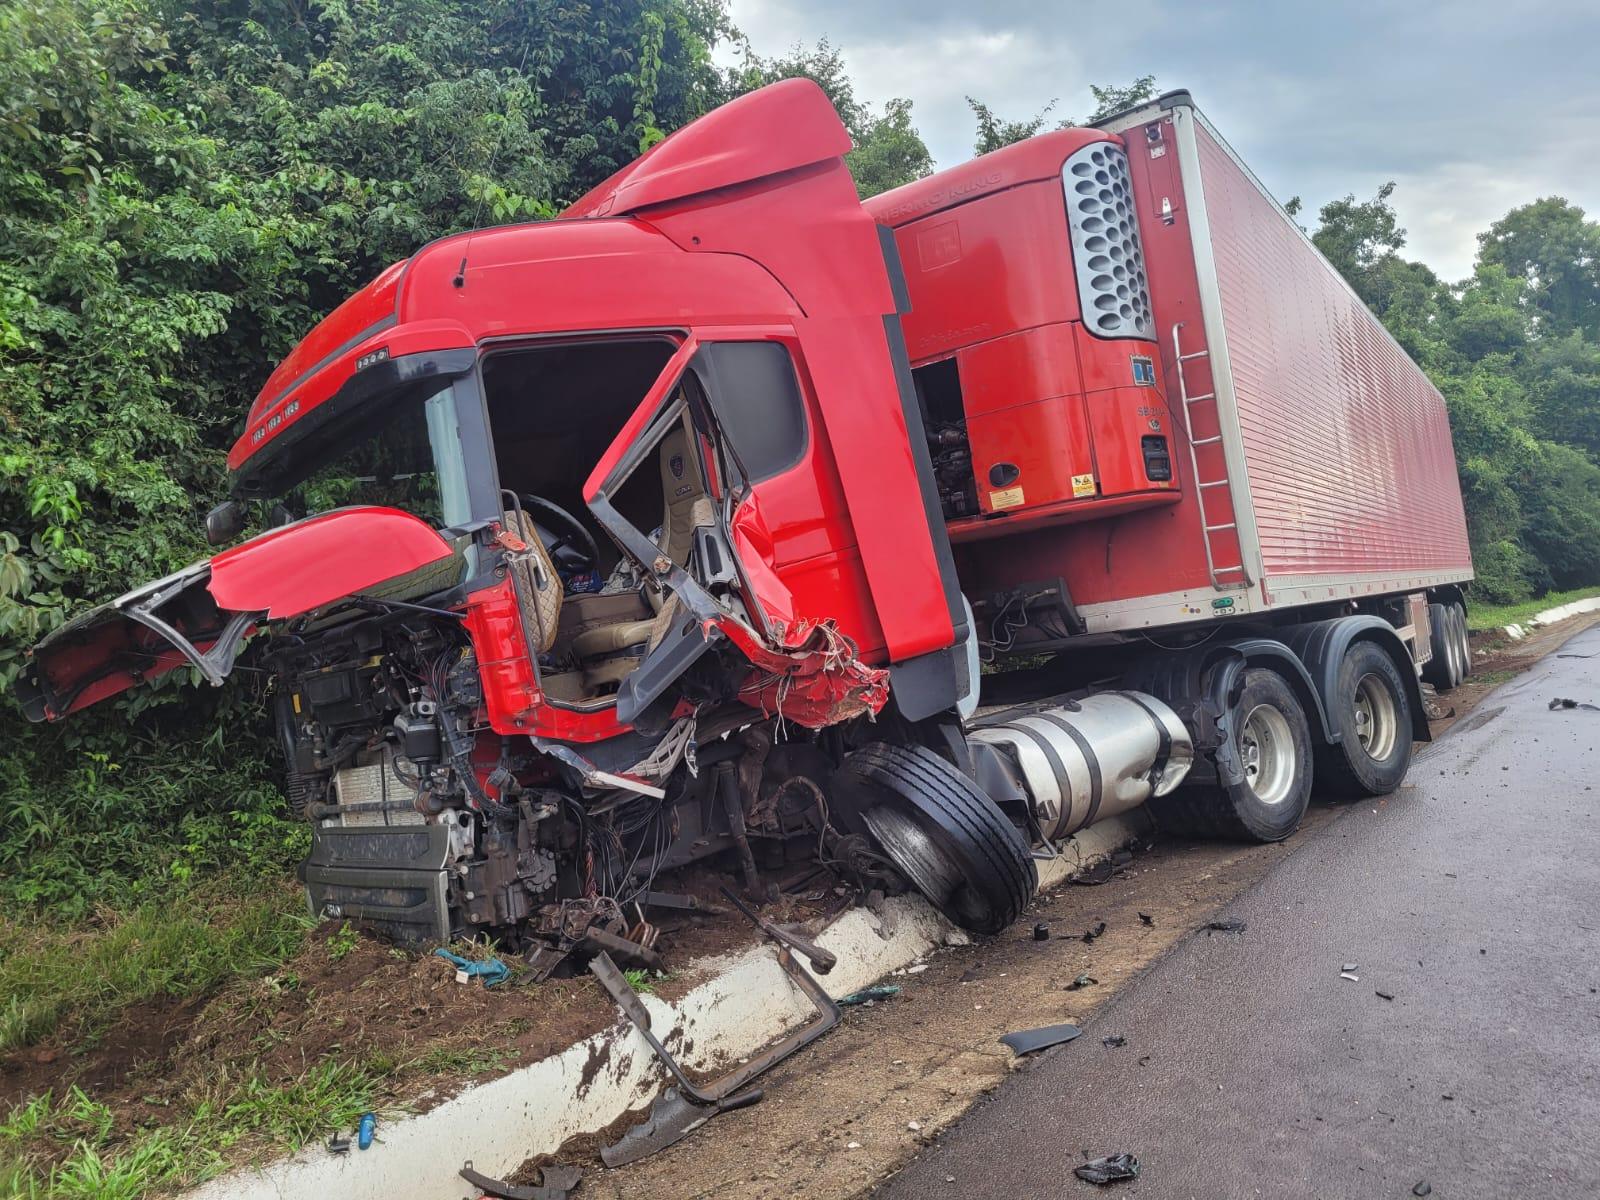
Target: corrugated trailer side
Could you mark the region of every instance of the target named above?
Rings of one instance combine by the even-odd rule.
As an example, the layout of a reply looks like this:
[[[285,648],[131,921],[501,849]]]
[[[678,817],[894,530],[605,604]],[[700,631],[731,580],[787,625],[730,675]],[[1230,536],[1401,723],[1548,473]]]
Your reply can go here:
[[[1472,568],[1445,404],[1437,390],[1182,92],[1111,122],[1126,139],[1143,191],[1145,226],[1164,222],[1192,243],[1193,282],[1152,279],[1159,319],[1167,286],[1175,307],[1165,332],[1164,356],[1174,407],[1185,406],[1196,442],[1217,429],[1223,459],[1208,469],[1202,452],[1198,483],[1210,475],[1233,499],[1210,523],[1234,526],[1209,535],[1222,589],[1237,588],[1243,610],[1412,590],[1471,579]]]

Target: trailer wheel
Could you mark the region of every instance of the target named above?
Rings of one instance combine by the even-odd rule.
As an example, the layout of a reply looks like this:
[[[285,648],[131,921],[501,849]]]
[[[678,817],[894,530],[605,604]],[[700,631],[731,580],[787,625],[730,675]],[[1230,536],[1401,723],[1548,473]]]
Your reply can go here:
[[[1457,665],[1456,680],[1457,686],[1469,677],[1471,669],[1471,653],[1470,638],[1464,610],[1458,602],[1448,606],[1452,619],[1457,650]]]
[[[1412,759],[1412,717],[1407,690],[1394,661],[1376,644],[1360,640],[1349,647],[1340,666],[1329,714],[1342,739],[1338,744],[1318,748],[1317,783],[1331,795],[1351,798],[1387,795],[1402,783]]]
[[[1172,832],[1264,842],[1282,841],[1298,828],[1310,800],[1313,767],[1311,733],[1304,710],[1288,683],[1274,670],[1252,667],[1245,672],[1243,686],[1230,712],[1231,748],[1245,774],[1240,783],[1184,788],[1151,803],[1160,825]]]
[[[1037,871],[1023,836],[976,784],[933,751],[918,745],[873,743],[848,755],[835,778],[836,787],[883,850],[918,891],[955,924],[978,934],[995,934],[1016,920],[1037,888]]]
[[[1429,603],[1428,608],[1432,657],[1422,670],[1422,678],[1439,692],[1449,691],[1459,680],[1457,669],[1458,655],[1454,625],[1451,614],[1454,607],[1439,603]]]

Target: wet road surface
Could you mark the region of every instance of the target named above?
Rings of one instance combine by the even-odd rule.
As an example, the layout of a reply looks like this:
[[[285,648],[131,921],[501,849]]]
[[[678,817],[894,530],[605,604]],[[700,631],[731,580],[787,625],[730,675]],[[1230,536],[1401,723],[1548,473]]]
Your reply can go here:
[[[892,1200],[932,1197],[1341,1197],[1597,1197],[1600,1185],[1600,710],[1548,710],[1557,695],[1600,704],[1600,628],[1591,628],[1505,687],[1418,757],[1404,790],[1302,835],[1299,848],[1220,915],[1247,923],[1242,933],[1198,932],[1098,1013],[1081,1036],[1010,1079],[877,1193]],[[1101,1190],[1072,1176],[1085,1157],[1127,1151],[1139,1156],[1142,1176]]]

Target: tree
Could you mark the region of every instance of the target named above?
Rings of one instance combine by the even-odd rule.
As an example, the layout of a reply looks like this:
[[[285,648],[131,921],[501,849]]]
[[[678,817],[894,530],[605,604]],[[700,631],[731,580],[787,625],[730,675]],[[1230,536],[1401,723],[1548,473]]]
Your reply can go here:
[[[1514,209],[1478,237],[1480,262],[1503,267],[1508,273],[1528,281],[1527,302],[1535,309],[1542,331],[1558,337],[1577,329],[1600,330],[1600,224],[1587,219],[1583,210],[1558,197],[1548,197]]]
[[[1381,186],[1373,200],[1358,203],[1353,194],[1326,204],[1319,211],[1319,226],[1312,236],[1314,243],[1351,284],[1364,301],[1382,315],[1376,301],[1379,297],[1378,280],[1381,266],[1404,246],[1406,230],[1399,227],[1395,211],[1389,200],[1396,186],[1392,180]]]
[[[981,155],[1036,135],[1043,129],[1058,100],[1053,99],[1030,118],[1012,121],[1002,119],[986,104],[968,95],[966,101],[978,122],[973,153]],[[1082,122],[1069,119],[1056,124],[1055,128],[1062,129],[1095,123],[1114,113],[1147,101],[1158,94],[1154,75],[1143,75],[1126,85],[1090,85],[1090,90],[1096,106]]]

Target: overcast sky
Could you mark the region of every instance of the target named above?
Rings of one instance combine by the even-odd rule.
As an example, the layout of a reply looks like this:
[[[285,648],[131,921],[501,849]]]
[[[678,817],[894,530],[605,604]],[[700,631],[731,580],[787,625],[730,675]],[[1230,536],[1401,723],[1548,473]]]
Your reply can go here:
[[[997,0],[731,0],[734,21],[764,57],[825,37],[842,49],[861,98],[877,103],[899,95],[913,100],[915,123],[942,168],[970,159],[974,123],[963,97],[973,94],[1008,119],[1026,118],[1055,98],[1057,115],[1081,118],[1093,108],[1088,84],[1122,84],[1152,72],[1163,91],[1183,87],[1280,200],[1300,194],[1312,219],[1320,204],[1351,192],[1366,199],[1388,178],[1399,184],[1392,200],[1409,235],[1407,252],[1452,281],[1470,272],[1478,233],[1516,204],[1556,193],[1600,216],[1600,0],[1463,0],[1459,3],[1357,0],[1206,3],[1202,0],[1059,0],[1053,3]]]

